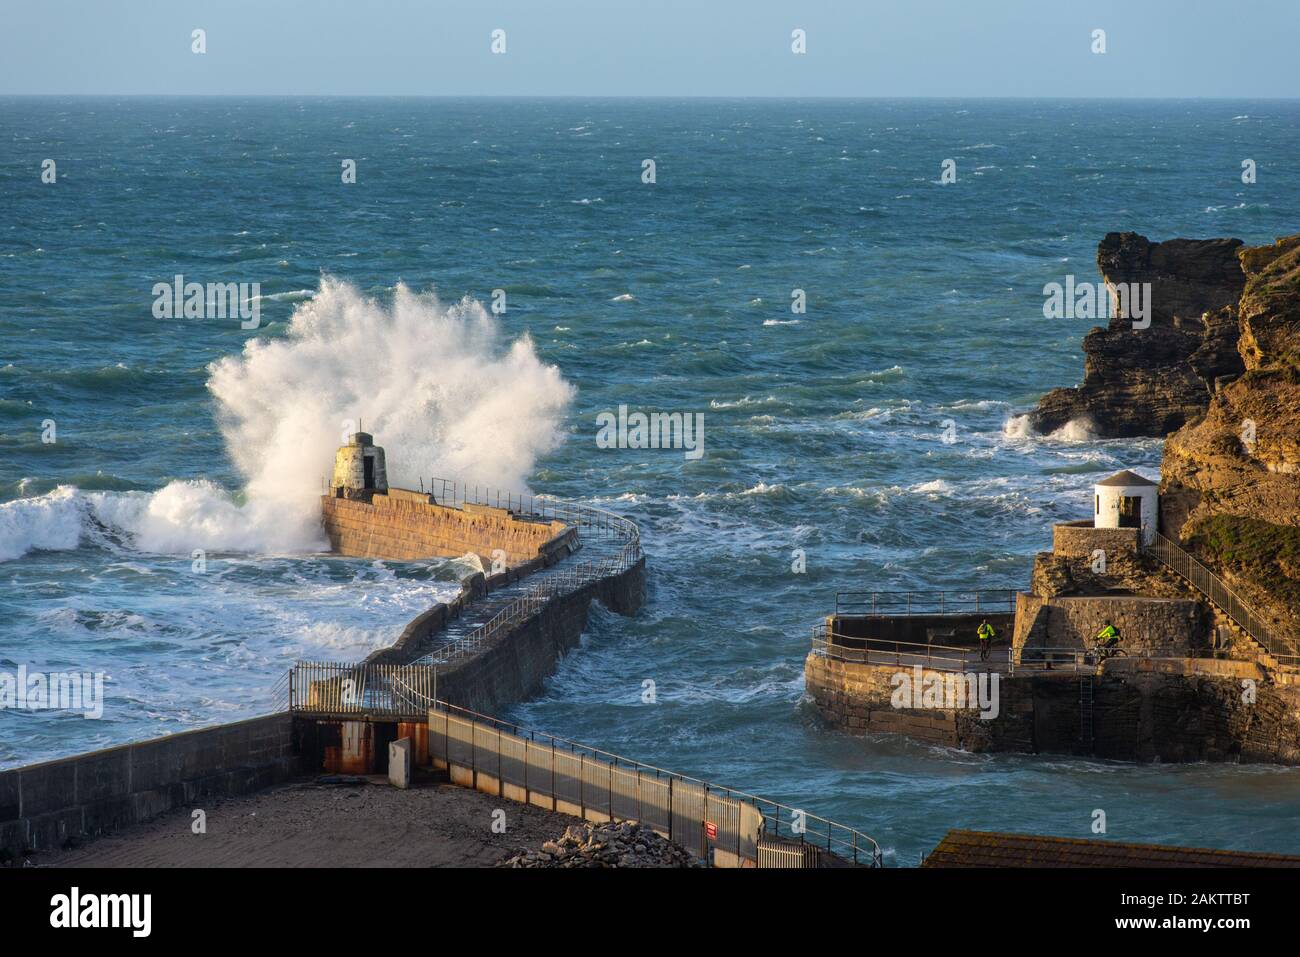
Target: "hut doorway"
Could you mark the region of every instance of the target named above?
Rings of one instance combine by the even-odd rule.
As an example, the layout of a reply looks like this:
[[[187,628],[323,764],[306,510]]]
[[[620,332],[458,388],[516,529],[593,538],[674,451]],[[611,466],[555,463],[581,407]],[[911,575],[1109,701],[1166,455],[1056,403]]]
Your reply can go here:
[[[1142,498],[1134,496],[1124,496],[1120,499],[1119,522],[1119,528],[1142,528]]]

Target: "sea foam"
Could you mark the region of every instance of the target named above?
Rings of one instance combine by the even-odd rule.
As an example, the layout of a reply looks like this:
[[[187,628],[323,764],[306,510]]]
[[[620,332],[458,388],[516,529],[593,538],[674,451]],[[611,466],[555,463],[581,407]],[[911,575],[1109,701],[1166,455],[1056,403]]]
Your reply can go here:
[[[442,476],[521,490],[536,459],[562,442],[560,423],[575,391],[555,366],[542,363],[527,335],[507,342],[497,320],[478,303],[467,298],[447,306],[431,292],[418,293],[398,284],[389,302],[367,297],[348,282],[324,276],[314,297],[297,304],[283,337],[249,339],[242,352],[211,363],[208,384],[229,456],[245,482],[238,494],[206,481],[174,481],[154,493],[84,493],[70,487],[0,505],[0,561],[16,559],[31,550],[76,548],[90,529],[105,526],[142,551],[186,555],[195,549],[280,554],[323,550],[318,501],[337,449],[351,432],[365,429],[387,448],[388,481],[395,486],[416,487],[422,477]]]

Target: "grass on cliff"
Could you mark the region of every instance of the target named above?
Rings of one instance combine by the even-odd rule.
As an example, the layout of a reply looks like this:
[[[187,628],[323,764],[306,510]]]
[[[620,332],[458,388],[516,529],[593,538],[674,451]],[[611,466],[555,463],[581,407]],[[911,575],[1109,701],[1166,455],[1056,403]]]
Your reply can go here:
[[[1219,514],[1200,521],[1191,536],[1191,543],[1199,549],[1214,555],[1220,563],[1230,568],[1290,607],[1300,607],[1300,526],[1280,526],[1257,519]]]

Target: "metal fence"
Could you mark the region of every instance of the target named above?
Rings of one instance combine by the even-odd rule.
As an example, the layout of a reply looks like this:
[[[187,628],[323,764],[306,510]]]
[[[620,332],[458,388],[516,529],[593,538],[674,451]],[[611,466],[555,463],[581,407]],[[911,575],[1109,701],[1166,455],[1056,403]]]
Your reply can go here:
[[[871,638],[863,639],[829,633],[819,627],[812,632],[812,647],[814,652],[833,659],[863,664],[888,665],[910,668],[917,664],[929,669],[944,671],[963,671],[1007,667],[1009,648],[991,649],[988,659],[981,661],[977,647],[913,643]],[[851,646],[844,642],[855,642]]]
[[[757,868],[815,868],[821,865],[819,848],[813,845],[796,843],[760,837],[757,842]]]
[[[361,664],[318,662],[297,662],[273,690],[275,709],[334,716],[359,715],[402,718],[421,718],[429,711],[427,702],[437,698],[437,669],[427,664]]]
[[[787,847],[810,847],[853,865],[881,867],[882,851],[873,839],[854,829],[792,807],[630,759],[437,701],[429,712],[429,748],[435,764],[448,766],[465,784],[523,802],[536,803],[591,820],[637,820],[653,828],[699,857],[721,863],[760,865],[759,840],[779,840]],[[805,851],[806,866],[816,866],[818,857]],[[718,860],[719,852],[733,860]]]
[[[308,716],[333,717],[358,716],[428,719],[430,756],[436,762],[459,769],[460,784],[492,790],[504,797],[543,805],[593,820],[636,820],[645,823],[704,859],[720,851],[742,862],[758,862],[757,841],[761,837],[815,847],[851,864],[882,867],[882,849],[873,839],[859,831],[796,808],[700,780],[447,704],[436,699],[436,668],[425,665],[339,664],[298,662],[282,682],[277,708]]]
[[[983,613],[1014,613],[1016,609],[1016,589],[979,589],[966,591],[904,592],[836,592],[836,615],[869,615],[892,616],[976,614]]]
[[[1012,673],[1026,671],[1046,671],[1069,672],[1093,674],[1097,673],[1104,659],[1091,649],[1078,647],[1066,648],[1022,647],[1009,649],[1008,660],[1008,670]]]
[[[1276,634],[1264,620],[1255,612],[1216,574],[1175,542],[1162,534],[1157,533],[1154,542],[1145,549],[1208,598],[1256,642],[1282,663],[1292,667],[1300,666],[1300,650],[1294,640]]]
[[[1001,647],[991,649],[987,659],[980,660],[977,648],[902,642],[883,639],[864,639],[827,633],[820,625],[812,633],[812,652],[832,659],[862,664],[911,668],[918,665],[925,669],[937,671],[968,672],[991,670],[1008,672],[1043,671],[1097,673],[1103,659],[1090,647]],[[1160,648],[1153,652],[1144,652],[1142,657],[1160,657]],[[1170,657],[1182,657],[1173,649],[1167,649]],[[840,642],[857,642],[861,647],[848,646]]]
[[[515,513],[564,523],[578,530],[579,537],[594,534],[621,540],[623,544],[616,553],[603,558],[548,572],[545,578],[530,585],[524,593],[508,602],[491,619],[467,634],[447,643],[419,660],[425,664],[444,664],[477,652],[482,645],[501,631],[512,627],[534,615],[552,598],[572,592],[593,582],[620,574],[635,565],[642,557],[639,527],[628,519],[603,509],[544,496],[528,495],[435,478],[429,480],[429,490],[440,504],[460,506],[474,504],[508,509]]]

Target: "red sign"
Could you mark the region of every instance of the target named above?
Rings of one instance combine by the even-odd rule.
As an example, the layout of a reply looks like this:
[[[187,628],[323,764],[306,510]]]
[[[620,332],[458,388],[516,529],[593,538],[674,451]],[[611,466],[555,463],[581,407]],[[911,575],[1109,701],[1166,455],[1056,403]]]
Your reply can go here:
[[[706,837],[711,840],[716,840],[718,835],[717,824],[705,820],[704,825]]]

